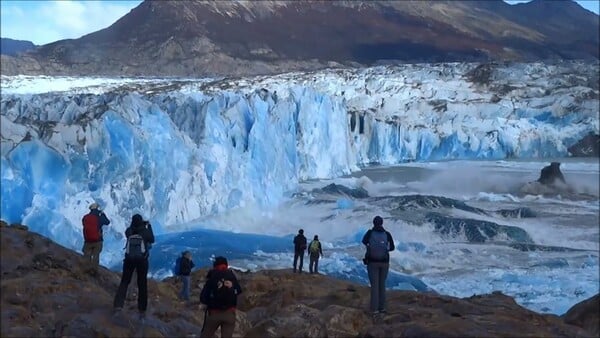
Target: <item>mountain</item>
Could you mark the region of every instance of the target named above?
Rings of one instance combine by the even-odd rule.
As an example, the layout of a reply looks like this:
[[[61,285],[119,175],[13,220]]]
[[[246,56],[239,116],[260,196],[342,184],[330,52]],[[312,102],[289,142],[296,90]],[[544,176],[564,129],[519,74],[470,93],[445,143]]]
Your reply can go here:
[[[508,5],[503,0],[483,1],[217,1],[145,1],[109,27],[74,40],[64,40],[45,45],[22,58],[3,57],[2,74],[19,74],[80,75],[84,74],[185,76],[262,74],[298,70],[308,70],[337,65],[369,65],[385,61],[418,62],[504,60],[596,59],[599,55],[598,15],[584,9],[571,0],[554,1],[538,0],[518,5]]]
[[[29,41],[19,40],[15,40],[7,38],[0,38],[0,54],[4,55],[8,55],[15,56],[19,54],[27,51],[35,49],[36,45]]]

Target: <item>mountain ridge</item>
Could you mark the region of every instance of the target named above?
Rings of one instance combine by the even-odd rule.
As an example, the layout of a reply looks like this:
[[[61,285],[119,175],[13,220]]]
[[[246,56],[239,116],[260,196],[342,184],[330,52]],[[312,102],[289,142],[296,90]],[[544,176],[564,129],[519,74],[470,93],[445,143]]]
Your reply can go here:
[[[374,1],[370,2],[336,1],[193,1],[180,2],[145,1],[110,26],[77,39],[59,41],[45,45],[19,58],[2,57],[2,75],[25,74],[72,75],[76,74],[167,76],[254,75],[303,70],[313,70],[326,67],[370,65],[385,61],[410,63],[459,61],[520,61],[574,59],[599,59],[598,17],[570,0],[551,3],[539,0],[517,6],[498,1]]]
[[[37,47],[33,42],[24,40],[18,40],[7,38],[0,38],[0,54],[5,55],[15,56],[21,53],[26,52]]]

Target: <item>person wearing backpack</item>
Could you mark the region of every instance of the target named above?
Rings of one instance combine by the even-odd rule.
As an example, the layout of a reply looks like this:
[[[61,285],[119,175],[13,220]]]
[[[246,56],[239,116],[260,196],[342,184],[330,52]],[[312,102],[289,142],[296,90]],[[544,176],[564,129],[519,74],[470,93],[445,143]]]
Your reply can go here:
[[[322,248],[320,241],[318,239],[318,235],[315,235],[309,246],[309,274],[314,274],[312,273],[318,274],[318,264],[319,258],[323,255]]]
[[[123,308],[127,290],[132,278],[133,272],[137,271],[138,301],[138,308],[140,319],[145,319],[145,314],[147,307],[147,279],[149,250],[152,244],[155,240],[151,224],[143,219],[141,215],[135,214],[132,218],[131,225],[126,229],[125,234],[127,238],[125,249],[125,257],[123,263],[123,271],[121,281],[113,303],[115,314],[120,312]]]
[[[383,220],[379,215],[373,218],[373,228],[367,231],[363,237],[362,242],[366,247],[366,252],[364,261],[367,266],[368,275],[370,283],[371,292],[370,309],[373,315],[385,314],[385,287],[389,266],[389,252],[395,250],[393,239],[391,234],[383,228]]]
[[[227,259],[224,257],[220,256],[215,258],[212,269],[207,273],[206,281],[202,289],[200,297],[200,302],[206,305],[205,316],[203,326],[201,333],[201,337],[206,338],[212,338],[219,327],[221,328],[221,338],[231,338],[235,329],[236,317],[237,296],[242,293],[241,287],[233,271],[229,269]]]
[[[293,241],[294,245],[294,250],[293,271],[294,273],[298,270],[296,269],[299,258],[299,270],[298,268],[299,273],[302,273],[303,263],[304,252],[307,248],[307,238],[303,235],[304,231],[303,229],[299,229],[298,233],[299,234],[295,236]]]
[[[180,258],[179,269],[179,275],[182,282],[182,288],[179,295],[180,299],[186,301],[190,301],[190,284],[191,272],[194,266],[195,266],[192,260],[192,255],[190,251],[185,251]]]
[[[98,203],[93,202],[89,207],[89,213],[85,215],[82,219],[84,243],[82,250],[85,260],[90,262],[93,270],[97,269],[99,265],[101,250],[102,252],[103,245],[102,226],[110,224],[110,220],[107,217],[104,212],[100,210]]]

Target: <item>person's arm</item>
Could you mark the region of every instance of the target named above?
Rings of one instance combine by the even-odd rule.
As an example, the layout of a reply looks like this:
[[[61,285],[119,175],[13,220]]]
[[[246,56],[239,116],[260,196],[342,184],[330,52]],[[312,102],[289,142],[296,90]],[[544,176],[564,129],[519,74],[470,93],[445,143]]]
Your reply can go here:
[[[390,232],[388,231],[387,233],[389,245],[389,251],[394,251],[395,249],[395,245],[393,239],[393,238]]]
[[[320,254],[322,257],[323,255],[323,254],[321,242],[318,243]]]
[[[100,222],[101,226],[105,225],[109,225],[110,224],[110,220],[109,220],[104,212],[100,211],[99,215],[100,217]]]
[[[237,278],[233,272],[232,273],[232,278],[233,288],[235,289],[236,293],[236,295],[238,295],[242,293],[242,289]]]
[[[371,233],[371,230],[368,230],[363,237],[362,242],[365,246],[368,246],[370,233]]]
[[[127,238],[128,238],[132,235],[132,231],[131,227],[128,227],[125,232],[126,239]]]
[[[146,231],[147,236],[146,241],[151,244],[153,244],[155,241],[155,239],[151,225],[148,221]]]
[[[195,266],[194,262],[190,259],[190,270],[194,268]]]

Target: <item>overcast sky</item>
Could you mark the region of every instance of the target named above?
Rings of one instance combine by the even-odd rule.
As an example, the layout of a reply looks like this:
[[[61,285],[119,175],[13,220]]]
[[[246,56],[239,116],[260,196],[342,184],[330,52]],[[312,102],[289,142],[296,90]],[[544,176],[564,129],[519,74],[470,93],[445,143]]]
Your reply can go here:
[[[27,40],[39,45],[70,38],[78,38],[84,35],[107,27],[141,3],[141,0],[131,1],[116,1],[112,0],[94,1],[35,1],[13,0],[0,0],[0,36],[20,40]],[[598,14],[600,4],[600,0],[578,0],[577,2],[584,7]],[[528,0],[506,1],[510,3],[528,2]]]

